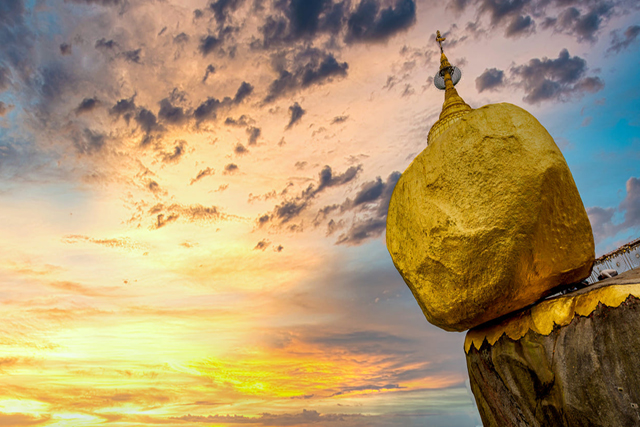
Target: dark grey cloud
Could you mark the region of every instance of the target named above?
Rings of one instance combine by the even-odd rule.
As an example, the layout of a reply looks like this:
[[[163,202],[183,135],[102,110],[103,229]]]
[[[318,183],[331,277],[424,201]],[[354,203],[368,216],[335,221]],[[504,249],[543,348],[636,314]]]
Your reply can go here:
[[[118,45],[114,40],[108,40],[104,38],[100,38],[102,39],[97,40],[95,44],[95,48],[101,50],[112,50],[119,46]]]
[[[160,108],[158,112],[158,116],[162,121],[164,123],[175,125],[180,125],[184,123],[188,120],[188,116],[182,107],[174,106],[169,98],[166,98],[160,101]]]
[[[593,229],[596,244],[608,238],[613,237],[619,233],[624,231],[640,229],[640,177],[630,177],[626,183],[626,196],[618,206],[614,208],[610,207],[606,208],[598,207],[592,207],[586,209]],[[614,224],[614,214],[619,213],[623,221]]]
[[[261,28],[262,40],[256,40],[251,46],[266,49],[310,41],[322,34],[326,34],[336,37],[343,31],[349,15],[349,0],[336,1],[332,0],[283,0],[274,2],[275,14],[267,16]]]
[[[516,37],[524,35],[528,35],[535,32],[535,23],[533,19],[529,15],[525,16],[519,15],[512,20],[512,21],[507,27],[504,34],[508,37]]]
[[[71,55],[72,53],[72,45],[67,43],[61,43],[59,47],[61,55]]]
[[[230,164],[225,165],[223,174],[231,174],[236,173],[239,169],[239,168],[236,164],[232,163],[228,163]]]
[[[100,101],[97,98],[93,97],[91,98],[84,98],[75,110],[75,114],[78,115],[92,111],[100,105]]]
[[[225,120],[224,124],[230,126],[236,126],[243,127],[248,126],[253,122],[251,118],[245,115],[241,115],[238,119],[235,119],[231,117],[227,117]]]
[[[397,0],[393,6],[389,6],[381,10],[379,2],[375,0],[362,0],[359,4],[354,13],[350,15],[347,21],[347,29],[345,39],[347,43],[356,42],[378,42],[385,41],[397,33],[407,29],[415,23],[416,19],[416,3],[412,0]]]
[[[228,215],[224,214],[217,206],[205,206],[198,204],[190,205],[186,205],[174,203],[169,205],[158,203],[148,210],[147,214],[156,219],[155,220],[152,228],[157,229],[161,228],[180,219],[186,222],[193,223],[205,223],[216,222],[227,219]]]
[[[490,14],[492,25],[497,25],[508,18],[512,18],[521,14],[526,5],[530,4],[532,0],[481,0],[479,3],[480,12]]]
[[[261,135],[261,128],[260,128],[252,126],[246,129],[246,131],[248,135],[248,144],[250,145],[254,145],[256,144],[258,139]]]
[[[349,167],[346,171],[341,174],[335,174],[330,166],[326,165],[319,173],[318,184],[311,184],[298,195],[292,198],[286,199],[275,207],[272,213],[260,216],[258,222],[260,226],[270,221],[274,221],[277,225],[282,225],[295,219],[301,215],[311,204],[313,199],[320,193],[329,188],[344,185],[354,180],[362,170],[362,165],[354,166]],[[280,193],[286,195],[286,191]]]
[[[199,171],[195,178],[191,179],[190,184],[191,185],[192,185],[207,176],[212,176],[215,172],[212,168],[208,167],[207,168]]]
[[[268,240],[264,239],[260,241],[259,241],[254,248],[254,250],[261,250],[263,251],[267,249],[271,243]]]
[[[188,42],[190,38],[189,35],[183,32],[181,32],[173,38],[173,42],[177,44],[182,44]]]
[[[342,78],[347,75],[348,65],[346,62],[340,62],[330,53],[314,48],[308,48],[299,52],[294,56],[291,68],[288,69],[276,62],[276,70],[279,75],[269,86],[268,93],[264,100],[265,102],[269,103],[286,94],[295,92],[313,85],[320,85],[331,81],[335,78]]]
[[[238,155],[244,155],[249,153],[249,151],[243,144],[239,143],[238,142],[234,148],[234,153]]]
[[[479,93],[483,92],[485,90],[493,90],[501,88],[505,83],[504,72],[495,68],[487,69],[475,80],[476,87]]]
[[[142,141],[142,144],[145,145],[149,143],[154,133],[159,134],[164,131],[164,127],[158,123],[157,118],[155,114],[149,110],[145,108],[140,108],[134,118],[140,129],[145,135]]]
[[[120,52],[122,53],[118,54],[126,60],[126,61],[139,64],[141,61],[141,56],[140,56],[142,48],[132,50]]]
[[[342,123],[348,120],[349,116],[343,115],[341,116],[337,116],[333,118],[331,124],[337,124]]]
[[[177,140],[173,149],[171,152],[165,153],[162,154],[162,161],[165,163],[177,163],[182,157],[185,153],[187,144],[185,140]]]
[[[234,102],[239,103],[243,101],[246,98],[253,92],[254,88],[252,85],[244,81],[243,81],[238,89],[234,98]]]
[[[389,203],[394,189],[401,175],[399,172],[392,172],[384,182],[379,176],[374,180],[363,184],[353,200],[349,199],[345,200],[340,206],[340,213],[352,210],[356,210],[367,214],[364,218],[354,220],[347,231],[338,237],[336,244],[358,245],[370,238],[379,236],[385,229]],[[335,221],[329,224],[328,234],[333,234],[337,223]],[[332,212],[337,209],[331,209]]]
[[[217,0],[209,3],[209,8],[214,14],[216,20],[219,24],[223,24],[229,19],[229,14],[233,12],[239,8],[242,4],[244,0]]]
[[[210,76],[210,75],[214,74],[216,70],[214,66],[211,64],[209,64],[206,69],[205,74],[202,81],[204,84]]]
[[[205,56],[214,51],[214,50],[222,45],[223,40],[212,35],[208,35],[202,37],[200,41],[199,49],[203,56]]]
[[[623,34],[624,37],[621,37],[618,31],[612,31],[612,38],[611,45],[608,49],[608,52],[613,52],[618,53],[626,49],[633,43],[637,40],[640,33],[640,25],[634,25],[627,27]]]
[[[595,41],[598,32],[604,20],[608,19],[612,14],[614,10],[614,3],[601,1],[592,3],[592,6],[588,10],[582,11],[576,7],[569,7],[562,11],[557,18],[553,18],[546,23],[548,27],[551,23],[556,31],[571,35],[575,35],[579,41]]]
[[[195,109],[194,114],[197,123],[207,120],[216,120],[218,110],[222,108],[227,108],[233,105],[236,105],[240,103],[252,93],[253,89],[252,85],[243,81],[235,94],[234,98],[226,97],[221,100],[211,97],[202,103]]]
[[[542,101],[555,100],[563,101],[574,95],[579,96],[585,92],[595,93],[604,87],[604,83],[597,77],[585,77],[587,69],[586,61],[578,56],[571,57],[567,50],[563,49],[557,59],[531,59],[528,64],[512,67],[511,72],[512,79],[525,90],[524,102],[534,104]]]
[[[306,109],[305,111],[297,102],[295,103],[289,107],[290,119],[289,124],[285,127],[288,129],[301,120],[302,116],[306,113]]]
[[[136,110],[135,100],[134,102],[135,95],[128,99],[122,99],[117,102],[109,111],[110,115],[118,117],[123,117],[128,124],[133,116]]]

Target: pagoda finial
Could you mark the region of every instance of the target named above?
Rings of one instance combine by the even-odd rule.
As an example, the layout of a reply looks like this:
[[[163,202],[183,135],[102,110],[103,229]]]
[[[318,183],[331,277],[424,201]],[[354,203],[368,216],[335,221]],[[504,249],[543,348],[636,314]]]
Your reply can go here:
[[[441,35],[440,31],[436,31],[436,39],[441,51],[441,60],[440,68],[434,78],[434,84],[438,89],[445,90],[445,99],[439,119],[432,127],[429,133],[428,139],[428,143],[444,131],[450,125],[472,109],[460,96],[454,86],[458,83],[461,78],[461,73],[460,69],[450,64],[443,50],[442,43],[446,38]]]
[[[439,45],[441,52],[442,53],[443,53],[442,42],[446,40],[446,38],[441,36],[439,29],[436,34],[436,40]]]

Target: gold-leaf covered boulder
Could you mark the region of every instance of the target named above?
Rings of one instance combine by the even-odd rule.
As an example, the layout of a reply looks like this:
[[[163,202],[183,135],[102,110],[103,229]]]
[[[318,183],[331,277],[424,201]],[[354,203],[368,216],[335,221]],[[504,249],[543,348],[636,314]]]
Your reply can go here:
[[[402,175],[391,198],[387,221],[387,246],[396,267],[413,293],[428,321],[448,331],[463,331],[529,305],[559,285],[577,282],[589,276],[594,259],[594,240],[588,217],[565,159],[547,131],[531,114],[514,105],[504,103],[489,105],[466,112],[438,134]],[[448,70],[446,83],[452,87]]]

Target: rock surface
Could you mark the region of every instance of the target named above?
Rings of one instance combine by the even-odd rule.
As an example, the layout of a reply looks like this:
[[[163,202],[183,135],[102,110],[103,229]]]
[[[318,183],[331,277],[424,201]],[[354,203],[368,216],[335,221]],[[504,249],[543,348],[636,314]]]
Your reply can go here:
[[[594,244],[590,223],[569,169],[560,151],[544,127],[529,112],[510,104],[493,104],[471,111],[437,137],[412,163],[399,180],[391,199],[387,221],[387,246],[396,267],[414,294],[428,321],[446,330],[463,331],[529,305],[558,285],[576,282],[588,276],[594,259]]]
[[[520,329],[509,324],[524,322],[535,307],[509,317],[494,325],[485,326],[480,334],[487,337],[478,350],[476,340],[467,351],[467,363],[471,386],[485,427],[612,426],[640,426],[640,299],[640,270],[635,270],[572,294],[545,301],[547,315],[558,320],[563,326],[556,325],[547,335],[529,330],[516,340],[508,337],[506,332]],[[569,322],[564,321],[568,314],[567,307],[586,307],[585,301],[602,300],[609,306],[601,302],[587,315],[572,314]],[[505,333],[491,345],[492,329],[500,329]],[[468,334],[479,332],[471,329]]]

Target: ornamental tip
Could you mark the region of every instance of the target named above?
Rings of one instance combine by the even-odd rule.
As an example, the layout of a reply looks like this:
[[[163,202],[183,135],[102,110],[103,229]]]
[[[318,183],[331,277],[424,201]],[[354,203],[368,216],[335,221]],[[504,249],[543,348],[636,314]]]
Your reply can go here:
[[[461,73],[460,69],[450,64],[443,50],[442,43],[446,38],[441,35],[440,31],[436,31],[436,39],[441,51],[441,62],[439,70],[434,77],[434,84],[438,89],[445,90],[445,98],[442,111],[437,122],[432,127],[428,136],[428,144],[434,138],[443,132],[451,124],[456,121],[463,115],[473,110],[460,96],[454,86],[461,80]]]

